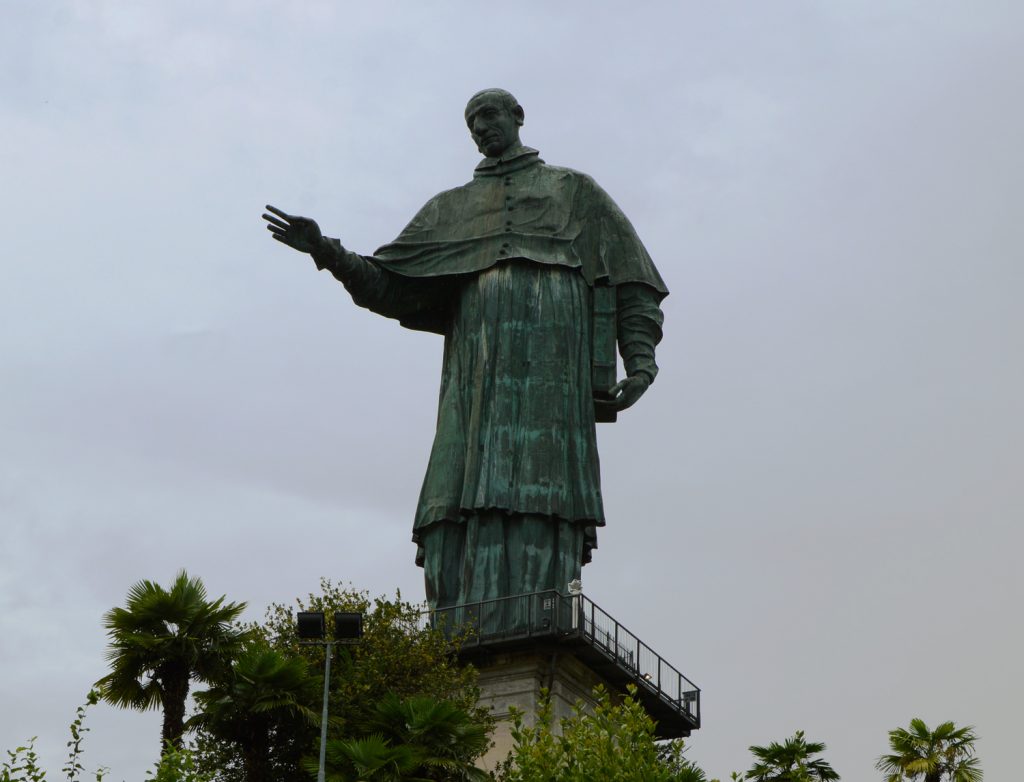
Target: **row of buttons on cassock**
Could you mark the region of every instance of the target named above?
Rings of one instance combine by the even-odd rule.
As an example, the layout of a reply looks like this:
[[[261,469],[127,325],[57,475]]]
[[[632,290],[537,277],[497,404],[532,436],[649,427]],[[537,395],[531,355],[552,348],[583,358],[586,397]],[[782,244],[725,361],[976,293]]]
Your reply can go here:
[[[500,254],[503,255],[507,255],[511,246],[509,242],[504,242]],[[513,211],[515,207],[511,205],[512,196],[505,196],[508,211]],[[505,232],[512,232],[512,221],[507,219]],[[509,176],[504,179],[504,184],[509,187],[512,183],[512,180]]]

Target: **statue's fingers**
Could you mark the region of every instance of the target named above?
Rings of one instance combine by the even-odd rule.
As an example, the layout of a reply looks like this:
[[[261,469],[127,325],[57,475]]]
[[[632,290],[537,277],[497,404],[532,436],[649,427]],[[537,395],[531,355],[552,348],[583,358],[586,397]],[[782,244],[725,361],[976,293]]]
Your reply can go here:
[[[291,246],[288,241],[284,238],[283,234],[276,233],[272,234],[272,238],[286,244],[286,245]]]
[[[622,392],[626,385],[627,381],[625,380],[620,381],[608,389],[608,394],[613,397],[618,395]]]
[[[636,402],[638,397],[628,393],[624,393],[615,400],[617,410],[622,411],[632,406]]]
[[[271,216],[267,214],[263,214],[262,218],[271,224],[285,228],[289,227],[287,223],[283,221]]]
[[[287,231],[277,226],[267,224],[266,228],[274,235],[277,236],[286,236]]]
[[[275,207],[268,204],[264,206],[267,210],[280,217],[286,220],[290,220],[293,219],[292,216]]]

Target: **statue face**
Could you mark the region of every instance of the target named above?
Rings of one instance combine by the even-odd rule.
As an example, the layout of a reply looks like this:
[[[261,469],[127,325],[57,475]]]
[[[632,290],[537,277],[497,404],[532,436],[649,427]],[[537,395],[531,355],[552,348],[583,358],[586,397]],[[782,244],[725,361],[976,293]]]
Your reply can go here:
[[[498,157],[519,143],[519,127],[522,123],[522,110],[511,111],[501,97],[492,93],[485,93],[471,100],[466,109],[466,121],[473,139],[481,153],[489,157]]]

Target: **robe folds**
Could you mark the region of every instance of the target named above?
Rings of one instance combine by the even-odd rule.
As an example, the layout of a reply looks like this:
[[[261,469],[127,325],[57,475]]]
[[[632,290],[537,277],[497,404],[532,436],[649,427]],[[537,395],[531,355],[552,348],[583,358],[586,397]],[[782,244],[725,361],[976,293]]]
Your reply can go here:
[[[428,602],[435,608],[548,589],[564,591],[596,546],[596,527],[604,525],[592,382],[595,286],[609,286],[617,312],[616,336],[627,375],[642,374],[651,382],[657,372],[653,349],[662,335],[660,301],[668,292],[631,225],[611,199],[585,174],[545,165],[534,150],[521,147],[501,159],[484,159],[469,184],[441,193],[425,205],[396,240],[368,256],[357,256],[338,245],[328,268],[343,282],[356,303],[411,327],[445,335],[436,433],[414,521],[413,538],[418,545],[417,562],[425,568]]]

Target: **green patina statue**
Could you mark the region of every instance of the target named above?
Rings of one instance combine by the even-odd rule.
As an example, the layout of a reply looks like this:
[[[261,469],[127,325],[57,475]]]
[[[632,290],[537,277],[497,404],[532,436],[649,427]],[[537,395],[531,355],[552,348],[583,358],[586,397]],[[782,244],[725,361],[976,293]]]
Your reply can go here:
[[[318,268],[330,270],[359,305],[416,329],[445,335],[437,429],[413,527],[418,563],[424,568],[427,600],[434,609],[553,589],[564,593],[596,548],[596,527],[604,525],[595,421],[609,421],[639,399],[656,377],[655,348],[661,337],[663,317],[659,304],[668,291],[629,221],[612,200],[587,174],[546,164],[518,138],[525,112],[509,92],[490,88],[471,97],[464,114],[471,136],[484,156],[470,182],[431,198],[394,241],[369,256],[359,256],[321,233],[315,221],[268,206],[263,218],[275,239],[312,256]],[[616,343],[627,377],[616,383]]]

